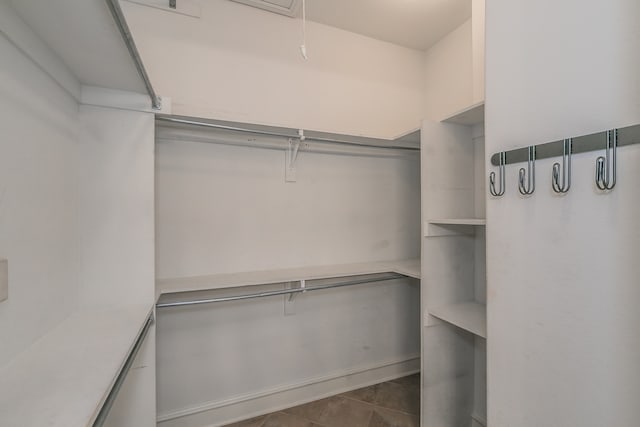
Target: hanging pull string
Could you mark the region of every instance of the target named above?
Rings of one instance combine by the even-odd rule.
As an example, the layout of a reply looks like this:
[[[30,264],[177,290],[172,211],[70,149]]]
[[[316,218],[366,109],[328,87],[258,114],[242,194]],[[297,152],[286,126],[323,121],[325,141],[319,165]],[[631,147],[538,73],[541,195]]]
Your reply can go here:
[[[302,55],[302,57],[306,60],[308,60],[307,52],[306,47],[306,0],[302,0],[302,34],[303,38],[302,43],[300,46],[300,51]]]

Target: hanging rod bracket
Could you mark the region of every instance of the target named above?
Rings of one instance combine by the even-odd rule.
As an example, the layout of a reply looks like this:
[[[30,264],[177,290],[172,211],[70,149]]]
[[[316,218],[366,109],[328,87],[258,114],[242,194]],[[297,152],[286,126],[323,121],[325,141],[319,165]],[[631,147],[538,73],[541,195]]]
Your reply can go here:
[[[285,175],[285,182],[296,182],[297,179],[296,174],[296,162],[298,157],[300,145],[305,139],[303,130],[299,130],[300,139],[295,140],[291,138],[288,141],[288,146],[286,154]]]
[[[306,280],[303,279],[299,281],[299,286],[295,286],[297,282],[289,282],[286,286],[285,284],[285,289],[293,289],[298,290],[302,289],[302,291],[300,292],[285,294],[284,297],[284,315],[292,315],[296,314],[295,305],[295,300],[298,293],[305,293],[306,284]]]

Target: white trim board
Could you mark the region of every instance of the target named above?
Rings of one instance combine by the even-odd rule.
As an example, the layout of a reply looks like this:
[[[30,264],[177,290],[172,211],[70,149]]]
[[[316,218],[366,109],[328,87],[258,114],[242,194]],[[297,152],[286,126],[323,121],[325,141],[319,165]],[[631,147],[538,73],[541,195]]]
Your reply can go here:
[[[299,382],[280,386],[215,402],[208,402],[195,406],[159,415],[157,419],[158,427],[187,427],[207,425],[220,426],[261,415],[288,408],[349,391],[413,374],[420,371],[420,355],[414,355],[331,373],[320,377],[309,378]]]

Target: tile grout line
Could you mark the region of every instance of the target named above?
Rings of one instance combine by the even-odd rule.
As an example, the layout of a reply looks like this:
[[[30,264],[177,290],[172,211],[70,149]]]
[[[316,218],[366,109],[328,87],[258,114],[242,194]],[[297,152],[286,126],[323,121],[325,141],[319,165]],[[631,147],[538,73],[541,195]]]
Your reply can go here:
[[[389,408],[376,404],[364,401],[347,395],[347,394],[361,389],[359,389],[331,396],[323,399],[340,398],[345,399],[367,405],[371,408],[367,424],[370,424],[374,414],[374,409],[377,408],[387,411],[389,411],[411,417],[417,417],[419,420],[419,413],[415,414],[395,409]],[[323,427],[332,427],[329,425],[323,424],[301,415],[287,412],[289,410],[300,406],[304,406],[318,401],[313,401],[302,405],[295,406],[271,413],[265,414],[265,418],[258,427],[264,427],[268,420],[272,415],[280,413],[289,416],[294,416],[309,422],[316,426]],[[411,388],[405,384],[399,383],[394,380],[386,381],[386,382],[395,384],[405,389]],[[368,387],[376,386],[383,383],[379,383]]]
[[[285,412],[288,410],[284,409],[286,410],[278,411],[290,416],[294,416],[302,419],[306,421],[308,421],[317,426],[324,427],[332,427],[313,420],[307,417],[301,415]],[[309,402],[311,403],[315,402],[314,400],[313,402]],[[288,408],[288,409],[292,409],[293,408]],[[292,407],[295,408],[295,407],[296,406]],[[331,396],[334,397],[336,396]]]
[[[271,414],[267,414],[264,418],[264,419],[260,424],[258,427],[264,427],[264,425]]]
[[[389,408],[386,407],[381,405],[375,404],[357,399],[353,397],[347,396],[337,395],[334,397],[341,397],[371,406],[380,408],[389,411],[395,412],[406,415],[413,416],[419,416],[419,413],[411,413],[395,409]]]
[[[373,418],[374,411],[372,410],[371,409],[369,416],[369,417],[366,424],[368,425],[366,426],[370,426],[371,424],[371,422]]]

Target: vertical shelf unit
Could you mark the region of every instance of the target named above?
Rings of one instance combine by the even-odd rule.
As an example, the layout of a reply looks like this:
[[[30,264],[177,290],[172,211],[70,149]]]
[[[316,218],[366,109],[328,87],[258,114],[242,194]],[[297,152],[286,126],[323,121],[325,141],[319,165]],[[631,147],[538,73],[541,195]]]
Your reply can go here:
[[[421,291],[423,319],[422,338],[422,426],[455,427],[465,426],[476,427],[486,426],[486,303],[485,240],[484,104],[477,104],[441,122],[424,121],[422,128],[421,155],[423,236],[422,241],[422,276]]]

